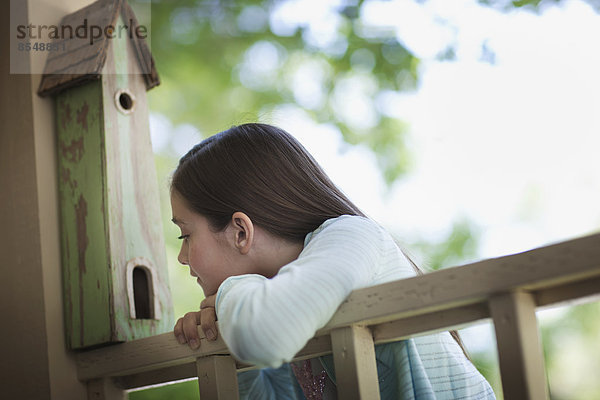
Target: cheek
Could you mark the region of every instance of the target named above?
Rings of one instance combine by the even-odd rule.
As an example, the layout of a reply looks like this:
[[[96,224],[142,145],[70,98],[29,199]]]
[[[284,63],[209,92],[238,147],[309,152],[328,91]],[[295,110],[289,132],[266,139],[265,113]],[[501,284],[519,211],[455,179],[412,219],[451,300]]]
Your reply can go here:
[[[214,256],[210,250],[207,246],[196,246],[195,247],[193,243],[188,246],[187,252],[188,251],[189,266],[195,273],[197,275],[202,278],[210,276],[214,266],[215,262]]]
[[[189,263],[189,267],[196,272],[201,269],[202,264],[202,260],[200,256],[201,253],[197,251],[196,250],[193,246],[188,246],[187,248],[187,252]]]

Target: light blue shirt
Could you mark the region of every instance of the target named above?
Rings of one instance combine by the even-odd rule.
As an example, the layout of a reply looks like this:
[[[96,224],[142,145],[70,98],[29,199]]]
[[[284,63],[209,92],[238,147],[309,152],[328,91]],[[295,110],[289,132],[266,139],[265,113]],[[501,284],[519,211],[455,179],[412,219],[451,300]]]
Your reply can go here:
[[[217,293],[216,304],[220,333],[234,356],[240,360],[267,368],[239,373],[238,378],[241,399],[306,399],[289,363],[292,358],[314,335],[317,330],[326,324],[342,302],[353,290],[413,276],[414,270],[391,236],[375,222],[363,217],[345,215],[325,221],[320,227],[306,236],[303,250],[297,259],[281,268],[278,274],[270,279],[254,274],[230,277],[223,282]],[[495,399],[494,394],[488,383],[465,356],[460,347],[447,331],[436,334],[375,346],[381,399]],[[332,356],[326,356],[319,359],[330,380],[335,384]]]

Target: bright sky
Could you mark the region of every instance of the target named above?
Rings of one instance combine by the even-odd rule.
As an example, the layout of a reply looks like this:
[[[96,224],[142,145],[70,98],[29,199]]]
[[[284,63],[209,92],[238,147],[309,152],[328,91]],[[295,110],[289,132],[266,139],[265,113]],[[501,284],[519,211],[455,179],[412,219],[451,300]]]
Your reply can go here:
[[[443,237],[457,217],[466,216],[482,229],[480,256],[484,258],[510,253],[600,230],[600,78],[600,53],[597,40],[600,35],[600,17],[585,3],[574,0],[561,7],[551,7],[540,16],[523,11],[506,14],[476,5],[474,1],[456,1],[430,0],[421,5],[411,1],[372,2],[364,11],[364,18],[394,26],[403,42],[423,60],[420,88],[412,94],[386,93],[377,97],[377,105],[410,124],[409,142],[416,157],[416,165],[409,175],[387,192],[375,165],[374,157],[360,147],[340,153],[343,146],[340,135],[333,127],[315,125],[293,106],[282,107],[270,118],[297,136],[324,166],[335,182],[372,216],[403,236]],[[451,62],[438,62],[434,56],[450,43],[455,43],[457,59]],[[494,64],[481,60],[483,42],[494,55]],[[348,113],[360,114],[364,106],[359,98],[358,103],[348,102]],[[445,19],[446,25],[436,24]]]

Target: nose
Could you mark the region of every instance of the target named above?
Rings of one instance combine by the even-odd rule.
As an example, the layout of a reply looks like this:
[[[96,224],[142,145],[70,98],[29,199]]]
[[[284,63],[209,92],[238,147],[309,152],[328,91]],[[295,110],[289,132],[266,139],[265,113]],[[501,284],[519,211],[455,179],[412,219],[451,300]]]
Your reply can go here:
[[[178,255],[178,260],[180,263],[184,265],[188,265],[187,253],[188,252],[184,251],[184,245],[182,245],[180,249],[180,251]]]

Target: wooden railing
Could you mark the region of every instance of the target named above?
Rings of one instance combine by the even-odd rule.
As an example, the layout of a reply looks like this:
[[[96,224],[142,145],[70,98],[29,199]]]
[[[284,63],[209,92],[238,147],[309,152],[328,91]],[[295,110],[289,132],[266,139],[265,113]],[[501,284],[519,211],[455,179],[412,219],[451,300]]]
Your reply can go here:
[[[495,326],[504,397],[508,399],[547,399],[547,386],[535,313],[537,307],[600,294],[600,233],[512,255],[490,259],[458,267],[441,270],[421,276],[356,290],[341,305],[334,316],[296,356],[297,360],[333,353],[340,399],[378,399],[378,385],[373,344],[390,342],[418,334],[448,329],[492,317]],[[78,357],[78,378],[88,383],[89,398],[105,399],[122,397],[122,390],[143,387],[198,376],[201,399],[237,399],[237,371],[255,368],[235,361],[222,340],[208,342],[200,329],[201,345],[197,351],[179,344],[171,332],[156,336],[80,353]]]

